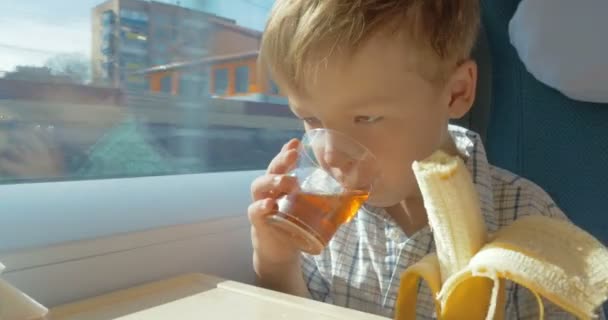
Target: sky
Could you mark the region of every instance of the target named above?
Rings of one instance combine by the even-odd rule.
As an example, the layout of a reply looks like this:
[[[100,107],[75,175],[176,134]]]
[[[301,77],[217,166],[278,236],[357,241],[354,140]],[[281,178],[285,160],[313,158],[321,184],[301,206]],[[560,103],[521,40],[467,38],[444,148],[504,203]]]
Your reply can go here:
[[[0,26],[0,71],[12,71],[18,65],[31,65],[42,66],[48,58],[60,53],[80,53],[90,58],[91,44],[91,9],[104,0],[21,0],[17,1],[0,1]],[[262,30],[267,15],[274,0],[181,0],[180,5],[204,10],[222,16],[236,20],[239,25],[245,26],[253,29]],[[175,3],[175,0],[162,1]]]
[[[274,0],[194,0],[189,1],[182,1],[182,3],[200,7],[205,11],[211,12],[224,17],[235,19],[239,25],[258,30],[262,30],[264,26],[266,19]]]

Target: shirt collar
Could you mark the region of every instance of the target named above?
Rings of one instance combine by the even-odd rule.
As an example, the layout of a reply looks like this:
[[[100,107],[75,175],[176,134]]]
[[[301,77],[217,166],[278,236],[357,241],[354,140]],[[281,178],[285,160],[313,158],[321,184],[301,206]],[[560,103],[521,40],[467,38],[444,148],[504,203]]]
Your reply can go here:
[[[464,161],[466,166],[469,171],[479,197],[481,209],[488,232],[493,233],[498,229],[498,220],[494,208],[491,168],[486,156],[486,152],[480,137],[474,132],[458,126],[453,125],[449,125],[449,132],[458,150],[464,157]],[[367,212],[392,222],[394,220],[382,209],[369,206],[364,206],[364,210]],[[415,234],[421,236],[432,231],[427,227]]]
[[[461,154],[465,156],[465,163],[467,168],[471,174],[472,179],[478,194],[482,211],[488,232],[495,232],[498,228],[498,218],[495,213],[494,204],[491,167],[487,159],[486,152],[480,137],[474,132],[458,126],[450,125],[449,130],[451,136]]]

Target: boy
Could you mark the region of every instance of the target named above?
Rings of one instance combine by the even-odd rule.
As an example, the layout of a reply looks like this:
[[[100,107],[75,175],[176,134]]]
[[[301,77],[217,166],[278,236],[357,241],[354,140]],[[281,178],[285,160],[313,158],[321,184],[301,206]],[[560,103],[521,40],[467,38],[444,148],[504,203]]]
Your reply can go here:
[[[343,132],[363,144],[377,157],[383,173],[370,198],[352,221],[342,226],[322,254],[318,256],[302,254],[290,244],[290,240],[275,231],[266,221],[276,208],[276,199],[296,186],[293,179],[284,175],[295,163],[298,141],[289,141],[269,165],[267,174],[252,182],[253,202],[247,210],[252,223],[253,261],[259,283],[268,288],[392,318],[401,272],[434,249],[432,234],[427,225],[426,213],[411,167],[413,161],[423,159],[438,149],[464,157],[476,184],[488,230],[492,232],[524,215],[541,214],[561,218],[565,217],[545,192],[531,182],[488,164],[482,144],[477,134],[448,124],[449,119],[462,117],[472,105],[476,87],[476,65],[469,58],[477,33],[479,22],[479,3],[475,0],[278,0],[273,8],[262,40],[260,62],[287,95],[293,112],[305,123],[305,129],[328,128]],[[506,319],[538,319],[537,301],[525,288],[509,285],[507,294]],[[428,319],[433,317],[434,305],[429,289],[423,284],[419,289],[417,318]],[[547,306],[545,313],[549,319],[570,317],[553,306]]]

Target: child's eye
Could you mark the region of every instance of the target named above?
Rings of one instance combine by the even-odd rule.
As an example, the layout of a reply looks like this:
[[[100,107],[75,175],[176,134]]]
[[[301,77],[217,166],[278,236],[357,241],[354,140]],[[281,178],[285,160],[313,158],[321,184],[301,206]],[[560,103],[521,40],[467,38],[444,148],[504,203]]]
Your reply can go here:
[[[357,116],[354,118],[354,122],[357,123],[366,124],[370,124],[378,122],[382,120],[383,120],[384,117],[380,116]]]

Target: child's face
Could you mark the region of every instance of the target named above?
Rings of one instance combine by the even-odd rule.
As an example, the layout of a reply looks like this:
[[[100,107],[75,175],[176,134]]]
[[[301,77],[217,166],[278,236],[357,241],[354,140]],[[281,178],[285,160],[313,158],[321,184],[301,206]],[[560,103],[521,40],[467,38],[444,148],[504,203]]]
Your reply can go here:
[[[446,89],[449,85],[439,87],[430,83],[413,70],[407,56],[407,48],[389,42],[378,40],[371,40],[347,63],[343,64],[332,62],[330,67],[319,72],[316,82],[311,86],[306,96],[287,91],[293,112],[304,121],[306,130],[323,127],[340,131],[354,138],[368,148],[377,158],[382,170],[382,176],[376,184],[369,201],[372,205],[384,207],[391,206],[408,197],[418,194],[418,189],[411,167],[413,161],[425,158],[433,152],[449,143],[447,131],[448,120],[455,114],[452,105],[454,101],[453,90]],[[455,82],[461,87],[462,83]]]

